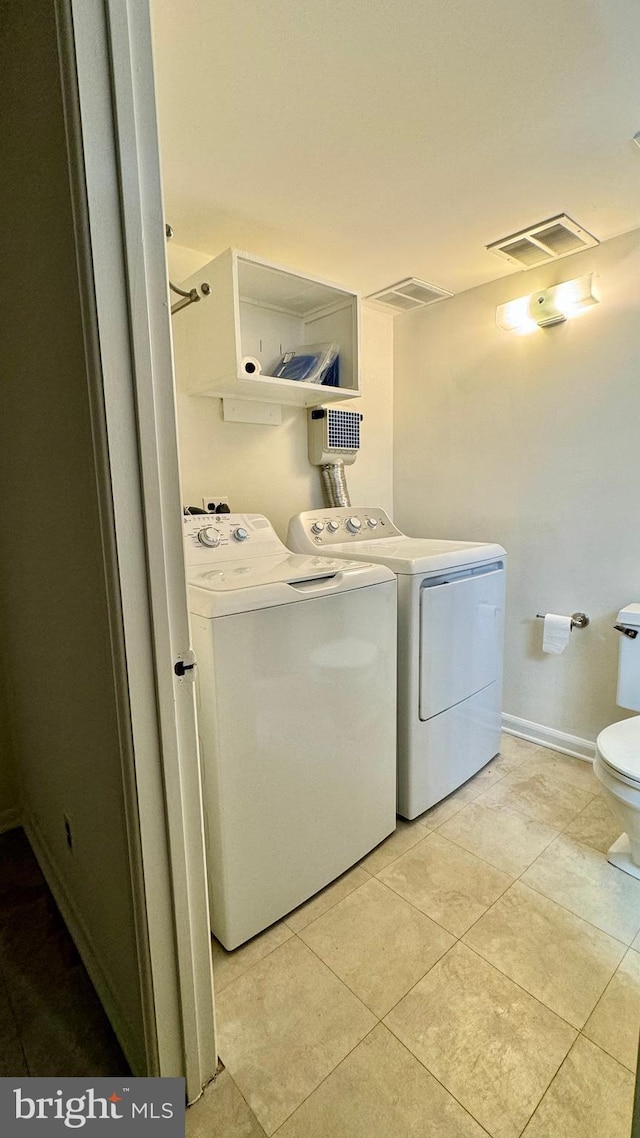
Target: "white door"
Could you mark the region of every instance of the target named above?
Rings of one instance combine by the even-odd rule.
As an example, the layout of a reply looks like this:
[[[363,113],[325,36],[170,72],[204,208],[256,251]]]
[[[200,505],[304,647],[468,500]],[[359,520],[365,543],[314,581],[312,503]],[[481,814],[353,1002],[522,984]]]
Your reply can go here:
[[[95,399],[102,402],[95,421],[104,425],[104,438],[96,437],[96,451],[102,459],[104,497],[113,518],[114,548],[110,551],[118,578],[133,745],[129,800],[130,826],[141,864],[143,883],[137,917],[147,936],[148,980],[143,996],[146,1025],[148,1075],[186,1075],[189,1101],[215,1073],[216,1059],[210,942],[200,778],[193,682],[177,677],[173,666],[190,651],[182,546],[181,512],[173,386],[170,321],[165,268],[164,228],[153,80],[149,10],[146,0],[57,0],[69,156],[88,357],[95,365]]]

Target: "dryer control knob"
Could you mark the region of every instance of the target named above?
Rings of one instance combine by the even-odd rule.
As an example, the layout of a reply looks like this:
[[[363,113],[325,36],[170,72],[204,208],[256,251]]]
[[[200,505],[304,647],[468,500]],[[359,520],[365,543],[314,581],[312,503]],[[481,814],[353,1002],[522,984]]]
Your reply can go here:
[[[352,516],[346,520],[346,527],[348,531],[352,534],[356,534],[360,532],[362,527],[362,523],[360,518],[356,516]]]
[[[198,541],[205,547],[215,547],[219,545],[220,541],[220,535],[218,531],[210,526],[202,529],[198,532],[197,537]]]
[[[369,518],[367,522],[368,527],[372,529],[376,528],[378,523],[376,518]]]
[[[324,523],[317,521],[311,525],[311,532],[315,534],[321,534],[324,530]]]
[[[234,539],[240,542],[245,541],[249,536],[248,531],[242,527],[237,527],[233,532]]]
[[[336,520],[332,520],[327,523],[327,528],[331,533],[335,533],[339,528],[339,522]]]

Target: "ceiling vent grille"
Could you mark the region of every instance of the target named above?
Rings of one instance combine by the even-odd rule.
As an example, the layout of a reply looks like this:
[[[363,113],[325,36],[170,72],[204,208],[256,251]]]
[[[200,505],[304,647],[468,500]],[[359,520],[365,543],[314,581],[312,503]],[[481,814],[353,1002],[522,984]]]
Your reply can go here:
[[[452,296],[452,293],[414,278],[408,278],[368,295],[366,298],[386,307],[395,313],[406,312],[423,307]]]
[[[546,263],[599,244],[598,240],[566,215],[559,215],[487,245],[486,249],[522,269],[529,268]]]

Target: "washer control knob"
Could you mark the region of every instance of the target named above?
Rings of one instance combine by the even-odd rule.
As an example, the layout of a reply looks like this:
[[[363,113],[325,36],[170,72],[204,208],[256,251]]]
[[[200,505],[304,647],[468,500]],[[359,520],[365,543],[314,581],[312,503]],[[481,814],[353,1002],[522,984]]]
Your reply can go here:
[[[206,547],[215,547],[219,545],[220,541],[220,535],[218,531],[212,527],[208,526],[198,531],[197,537],[199,543]]]
[[[317,535],[323,532],[324,528],[324,524],[316,520],[311,526],[311,532]]]
[[[368,527],[372,529],[376,528],[378,523],[376,518],[369,518],[367,522]]]
[[[356,516],[352,516],[347,519],[346,523],[346,527],[348,531],[352,534],[357,534],[361,531],[362,525],[361,519]]]
[[[335,533],[339,528],[339,522],[335,519],[328,522],[327,528],[331,533]]]
[[[242,527],[237,527],[233,532],[233,536],[236,541],[242,542],[248,539],[249,535],[247,530]]]

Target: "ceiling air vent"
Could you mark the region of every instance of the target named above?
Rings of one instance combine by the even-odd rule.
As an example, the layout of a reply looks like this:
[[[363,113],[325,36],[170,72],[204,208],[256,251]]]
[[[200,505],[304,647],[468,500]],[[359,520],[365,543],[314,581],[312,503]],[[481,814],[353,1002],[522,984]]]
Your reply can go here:
[[[422,307],[452,296],[452,293],[414,278],[408,278],[368,295],[366,299],[371,300],[392,310],[396,313],[405,312]]]
[[[487,245],[486,249],[520,268],[529,268],[546,263],[599,244],[598,240],[566,215],[559,215],[543,222],[538,223],[524,230]]]

